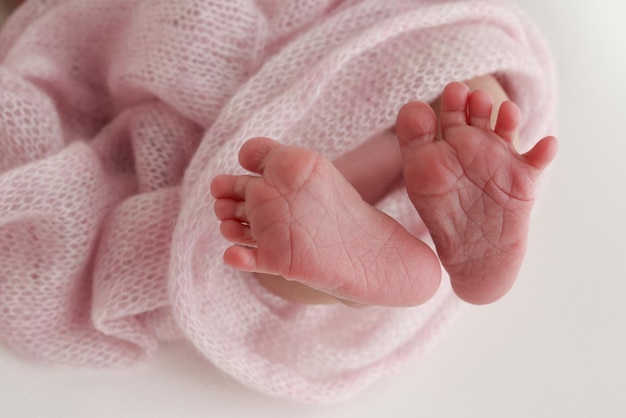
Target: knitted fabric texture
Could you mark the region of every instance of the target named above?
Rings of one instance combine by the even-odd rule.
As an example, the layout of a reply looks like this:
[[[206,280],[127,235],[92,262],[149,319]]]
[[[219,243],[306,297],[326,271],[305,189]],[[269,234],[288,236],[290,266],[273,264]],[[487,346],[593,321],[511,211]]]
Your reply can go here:
[[[0,36],[0,340],[22,355],[44,362],[99,366],[127,366],[154,355],[160,341],[187,340],[209,361],[244,384],[271,395],[308,402],[332,402],[349,397],[382,376],[394,371],[430,344],[460,303],[445,282],[436,296],[423,306],[405,309],[375,308],[357,310],[344,306],[305,306],[287,302],[266,292],[249,274],[236,271],[223,264],[222,253],[228,245],[221,237],[209,190],[210,181],[218,173],[244,173],[237,163],[237,151],[249,137],[264,136],[313,149],[333,159],[375,134],[393,126],[398,109],[409,100],[433,101],[448,82],[494,73],[523,112],[522,146],[527,147],[551,128],[555,96],[552,64],[542,37],[521,11],[503,1],[358,0],[29,0],[9,19]],[[424,240],[428,236],[404,191],[389,196],[378,206]]]

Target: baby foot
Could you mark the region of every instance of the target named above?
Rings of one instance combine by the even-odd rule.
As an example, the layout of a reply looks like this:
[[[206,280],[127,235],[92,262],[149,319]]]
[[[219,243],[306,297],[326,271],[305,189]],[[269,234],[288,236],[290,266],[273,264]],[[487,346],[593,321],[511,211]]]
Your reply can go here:
[[[437,119],[433,110],[425,103],[415,102],[405,105],[398,115],[396,129],[404,160],[404,175],[409,196],[431,234],[441,261],[450,276],[454,290],[463,300],[479,304],[492,302],[504,295],[511,287],[521,266],[526,247],[530,215],[533,204],[536,179],[556,155],[557,144],[555,137],[545,137],[524,155],[518,154],[512,144],[520,123],[519,109],[511,102],[504,102],[500,108],[495,129],[490,128],[490,117],[493,105],[491,96],[481,89],[471,92],[465,84],[451,83],[444,89],[439,120],[441,139],[437,138]]]
[[[438,287],[441,273],[439,261],[433,251],[425,244],[411,235],[394,220],[365,202],[329,160],[310,150],[282,145],[268,138],[257,138],[246,142],[240,151],[239,160],[241,166],[257,175],[219,175],[211,183],[211,193],[216,198],[215,213],[221,221],[221,232],[224,238],[236,244],[225,251],[224,258],[226,263],[239,270],[284,276],[288,280],[297,281],[341,299],[360,303],[399,306],[415,305],[424,302],[433,296]]]

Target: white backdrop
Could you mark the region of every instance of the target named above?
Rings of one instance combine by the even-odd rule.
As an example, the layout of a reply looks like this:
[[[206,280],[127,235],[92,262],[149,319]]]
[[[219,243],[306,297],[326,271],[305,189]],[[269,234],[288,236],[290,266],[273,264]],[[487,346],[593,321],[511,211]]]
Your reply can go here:
[[[155,362],[123,371],[46,368],[28,363],[0,346],[0,417],[36,417],[232,417],[508,417],[626,417],[626,219],[626,134],[624,130],[626,110],[626,27],[623,23],[626,6],[621,0],[578,2],[563,0],[519,0],[546,32],[556,56],[560,78],[559,140],[561,146],[547,192],[536,213],[528,256],[519,282],[510,295],[492,306],[467,308],[435,348],[400,375],[381,381],[350,402],[326,407],[312,407],[282,402],[248,391],[213,368],[185,346],[165,346]]]

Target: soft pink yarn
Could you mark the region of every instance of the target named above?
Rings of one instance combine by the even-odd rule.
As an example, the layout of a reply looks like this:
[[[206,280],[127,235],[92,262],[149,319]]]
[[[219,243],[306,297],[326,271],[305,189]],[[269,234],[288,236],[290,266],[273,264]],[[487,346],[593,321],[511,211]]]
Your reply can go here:
[[[220,236],[209,192],[210,179],[218,173],[239,172],[236,155],[244,140],[256,135],[311,147],[333,159],[377,132],[392,126],[401,104],[414,99],[433,100],[447,82],[495,72],[525,115],[522,138],[535,141],[551,127],[555,94],[551,63],[542,38],[520,10],[503,1],[364,0],[29,0],[2,29],[0,42],[0,339],[25,356],[48,362],[122,367],[154,354],[160,341],[184,338],[215,365],[242,382],[265,393],[308,402],[330,402],[345,398],[396,368],[429,344],[458,302],[446,284],[429,304],[411,309],[376,308],[356,310],[343,306],[299,306],[267,294],[250,276],[225,266],[220,256],[227,245]],[[380,206],[417,234],[425,231],[402,190],[388,197]]]

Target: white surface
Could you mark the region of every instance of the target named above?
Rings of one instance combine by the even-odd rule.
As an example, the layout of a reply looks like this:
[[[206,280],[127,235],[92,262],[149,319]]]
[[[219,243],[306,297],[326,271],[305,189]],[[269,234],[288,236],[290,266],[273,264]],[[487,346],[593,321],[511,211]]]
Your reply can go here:
[[[374,417],[626,417],[626,243],[626,171],[626,135],[623,128],[626,111],[626,27],[623,23],[626,6],[621,0],[598,0],[594,2],[575,2],[564,0],[519,0],[544,29],[553,48],[559,68],[561,92],[559,140],[562,147],[545,197],[536,214],[528,257],[520,281],[512,293],[494,306],[468,308],[434,349],[400,375],[381,381],[358,397],[343,404],[326,407],[312,407],[282,402],[248,391],[213,368],[185,346],[165,346],[155,362],[125,371],[48,368],[32,365],[0,347],[0,417],[137,417]]]

